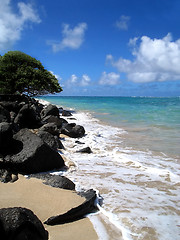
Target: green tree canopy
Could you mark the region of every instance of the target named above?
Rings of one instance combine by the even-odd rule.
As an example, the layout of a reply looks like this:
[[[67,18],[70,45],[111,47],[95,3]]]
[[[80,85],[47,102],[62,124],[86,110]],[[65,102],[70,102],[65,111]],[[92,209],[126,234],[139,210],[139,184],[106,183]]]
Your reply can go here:
[[[23,93],[27,94],[31,96],[50,93],[57,93],[63,91],[59,84],[57,78],[50,72],[44,68],[41,62],[30,56],[22,52],[18,51],[10,51],[0,57],[0,94],[8,94]]]

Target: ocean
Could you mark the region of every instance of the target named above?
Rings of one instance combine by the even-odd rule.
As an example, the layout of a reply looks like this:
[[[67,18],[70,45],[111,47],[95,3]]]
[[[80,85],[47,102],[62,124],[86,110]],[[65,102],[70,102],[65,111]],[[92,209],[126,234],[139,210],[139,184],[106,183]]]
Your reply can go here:
[[[69,122],[75,122],[83,126],[86,131],[86,135],[82,138],[78,140],[85,144],[77,144],[75,139],[67,138],[62,141],[67,150],[62,153],[75,164],[74,166],[64,173],[60,172],[55,172],[52,174],[63,174],[68,177],[76,183],[77,189],[96,189],[100,195],[102,204],[98,213],[89,216],[100,239],[121,240],[156,240],[180,240],[180,146],[180,98],[159,98],[137,97],[75,97],[45,96],[40,98],[65,109],[71,109],[74,119],[67,118]],[[87,146],[92,149],[92,154],[80,154],[75,151]]]

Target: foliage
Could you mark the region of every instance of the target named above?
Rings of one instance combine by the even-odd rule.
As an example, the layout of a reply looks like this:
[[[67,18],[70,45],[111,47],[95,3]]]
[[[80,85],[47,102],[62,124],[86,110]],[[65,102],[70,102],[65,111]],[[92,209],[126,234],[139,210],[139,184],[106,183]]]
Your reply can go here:
[[[30,56],[22,52],[18,51],[10,51],[0,57],[0,93],[7,94],[23,93],[27,94],[31,96],[50,93],[57,93],[63,91],[59,84],[55,76],[50,72],[44,68],[41,62]]]

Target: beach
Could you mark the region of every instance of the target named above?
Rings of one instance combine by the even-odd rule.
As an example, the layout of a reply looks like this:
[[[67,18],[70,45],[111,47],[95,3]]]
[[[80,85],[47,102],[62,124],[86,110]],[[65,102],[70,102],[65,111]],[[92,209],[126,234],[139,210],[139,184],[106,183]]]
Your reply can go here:
[[[17,207],[24,207],[32,210],[34,213],[43,222],[49,218],[49,217],[58,215],[64,213],[72,208],[77,206],[82,203],[86,199],[77,195],[75,191],[65,190],[51,187],[43,184],[41,180],[33,178],[28,179],[20,174],[17,182],[11,183],[0,183],[0,208]],[[92,224],[88,218],[86,218],[70,223],[53,226],[49,226],[44,224],[45,229],[49,232],[49,240],[57,240],[61,239],[64,240],[73,239],[78,240],[91,239],[95,240],[98,239],[97,235],[94,229]]]
[[[44,104],[54,103],[60,109],[60,117],[64,119],[72,126],[79,125],[85,127],[85,134],[77,139],[60,133],[60,139],[64,147],[59,152],[68,167],[67,171],[57,170],[49,171],[50,175],[65,176],[75,183],[76,192],[83,192],[89,189],[95,189],[99,200],[96,203],[99,210],[96,214],[90,214],[84,219],[75,222],[52,227],[45,225],[52,239],[56,239],[60,236],[64,239],[84,239],[83,233],[89,239],[110,240],[178,240],[180,234],[179,227],[179,188],[180,176],[179,159],[179,124],[178,119],[179,99],[170,99],[140,99],[134,100],[130,98],[129,110],[124,105],[129,99],[113,98],[78,98],[44,97],[39,100]],[[11,190],[12,186],[16,186],[22,199],[28,196],[27,205],[43,222],[50,216],[58,215],[82,203],[85,200],[74,192],[67,190],[63,190],[43,185],[39,179],[27,179],[21,176],[20,180],[12,184],[0,184],[0,190],[5,193],[0,198],[8,198],[7,202],[19,203],[19,197]],[[70,112],[72,116],[62,116],[62,107]],[[32,192],[28,193],[27,188],[32,182]],[[87,154],[80,151],[85,148],[91,149]],[[33,205],[29,200],[34,190]],[[9,196],[5,195],[6,185]],[[20,189],[26,189],[23,195]],[[165,111],[167,118],[163,119]],[[122,117],[119,113],[128,115]],[[13,194],[14,200],[9,199]],[[50,206],[54,201],[54,208]],[[167,107],[163,109],[166,102]],[[39,204],[43,200],[44,204]],[[171,112],[171,118],[168,117]],[[34,201],[38,195],[37,201]],[[171,147],[173,142],[173,150]]]
[[[71,160],[74,164],[64,175],[71,179],[79,190],[92,188],[97,190],[101,196],[103,204],[99,207],[100,211],[95,215],[89,216],[100,239],[106,240],[117,240],[121,239],[126,240],[156,239],[161,240],[178,240],[180,232],[179,227],[179,184],[180,180],[179,155],[179,124],[178,120],[179,99],[175,99],[178,103],[174,105],[174,99],[133,98],[119,98],[63,97],[46,97],[41,98],[71,111],[73,116],[64,118],[71,123],[75,122],[85,127],[86,131],[86,135],[78,140],[83,144],[76,143],[76,139],[61,137],[66,150],[63,151],[63,156]],[[91,147],[92,154],[82,154],[77,151],[85,147]],[[122,115],[126,113],[130,114],[126,120],[122,119]],[[63,173],[55,171],[51,174],[60,175]],[[119,105],[114,103],[120,101]],[[130,104],[127,104],[129,99]]]

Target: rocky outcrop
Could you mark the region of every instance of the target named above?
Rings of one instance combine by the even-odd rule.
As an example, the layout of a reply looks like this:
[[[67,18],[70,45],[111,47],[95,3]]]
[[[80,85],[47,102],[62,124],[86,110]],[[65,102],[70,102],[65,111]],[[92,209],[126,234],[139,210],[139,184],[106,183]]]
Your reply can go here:
[[[49,116],[47,115],[57,116],[58,118],[59,114],[59,110],[55,105],[49,104],[48,106],[44,108],[41,112],[41,116],[44,117]]]
[[[31,210],[24,208],[19,207],[16,207],[12,208],[4,208],[0,209],[0,234],[1,240],[48,240],[48,233],[41,222],[37,217]]]
[[[59,134],[64,134],[73,138],[79,138],[85,136],[85,130],[83,126],[77,125],[74,123],[69,124],[67,121],[59,116],[60,111],[65,116],[72,116],[71,112],[59,109],[54,105],[49,105],[45,107],[34,99],[23,95],[0,95],[0,181],[4,182],[4,183],[16,181],[18,178],[18,173],[25,174],[31,174],[30,177],[34,177],[42,179],[44,184],[59,188],[71,190],[75,190],[75,185],[72,181],[65,177],[48,174],[42,174],[42,172],[50,171],[56,169],[66,169],[65,164],[63,159],[57,150],[65,148],[64,147],[59,138]],[[35,215],[29,210],[22,208],[11,208],[9,209],[0,209],[0,233],[1,239],[5,239],[10,240],[15,239],[22,240],[26,239],[41,240],[48,239],[47,232],[42,228],[41,224]],[[77,220],[84,217],[87,214],[97,210],[95,203],[96,199],[96,191],[90,190],[86,197],[86,201],[82,204],[70,210],[66,213],[61,215],[49,218],[45,223],[51,225],[61,224]],[[86,153],[90,153],[91,149],[88,147],[80,150],[78,152]],[[84,143],[76,141],[79,145]]]
[[[54,123],[46,123],[48,124],[44,124],[40,129],[39,127],[39,131],[44,131],[49,133],[55,136],[59,136],[59,131],[56,124]]]
[[[65,117],[69,116],[72,116],[72,113],[70,111],[64,110],[62,112],[62,116],[67,116]]]
[[[58,136],[55,136],[49,133],[50,132],[42,131],[42,130],[38,132],[37,135],[48,145],[55,150],[60,149],[64,149],[64,147]]]
[[[4,183],[10,182],[12,179],[12,172],[8,171],[10,170],[4,169],[0,169],[0,181]]]
[[[40,179],[42,179],[44,184],[49,185],[56,188],[60,188],[70,190],[75,190],[75,184],[69,179],[63,176],[47,174],[47,173],[42,174],[42,173],[40,174],[32,174],[28,177],[34,177]]]
[[[86,147],[84,148],[79,150],[76,152],[84,153],[88,153],[88,154],[92,153],[92,151],[90,147]]]
[[[62,127],[64,123],[67,123],[67,121],[62,118],[56,117],[58,116],[49,115],[44,118],[42,120],[44,124],[49,123],[54,123],[57,127],[58,129]]]
[[[4,155],[8,153],[10,148],[11,148],[12,140],[13,136],[13,132],[10,124],[6,122],[1,122],[0,125],[0,154],[3,154]]]
[[[67,223],[72,222],[78,220],[82,218],[86,215],[90,213],[95,212],[98,210],[95,203],[97,198],[96,193],[94,190],[89,190],[89,194],[87,195],[88,197],[85,201],[85,202],[78,206],[74,208],[73,208],[67,212],[63,214],[56,216],[51,217],[44,222],[45,224],[50,225],[55,225]]]
[[[45,143],[42,141],[40,137],[33,133],[28,129],[21,129],[18,133],[14,135],[14,139],[17,141],[22,142],[23,146],[22,150],[16,154],[11,155],[7,155],[4,159],[3,163],[1,163],[0,167],[4,168],[8,168],[20,173],[25,174],[35,173],[39,172],[48,171],[55,169],[59,169],[63,167],[64,165],[64,161],[60,155]]]
[[[29,129],[38,128],[42,125],[41,124],[40,117],[33,107],[28,104],[27,104],[23,106],[18,113],[15,119],[14,118],[14,123],[19,125],[20,129],[23,128],[31,128]]]
[[[72,124],[66,124],[63,128],[62,126],[61,133],[63,134],[73,138],[79,138],[84,136],[85,132],[85,130],[83,126],[77,125],[74,123],[70,123]]]
[[[10,122],[11,118],[10,116],[10,112],[5,109],[1,104],[0,106],[0,122]]]

